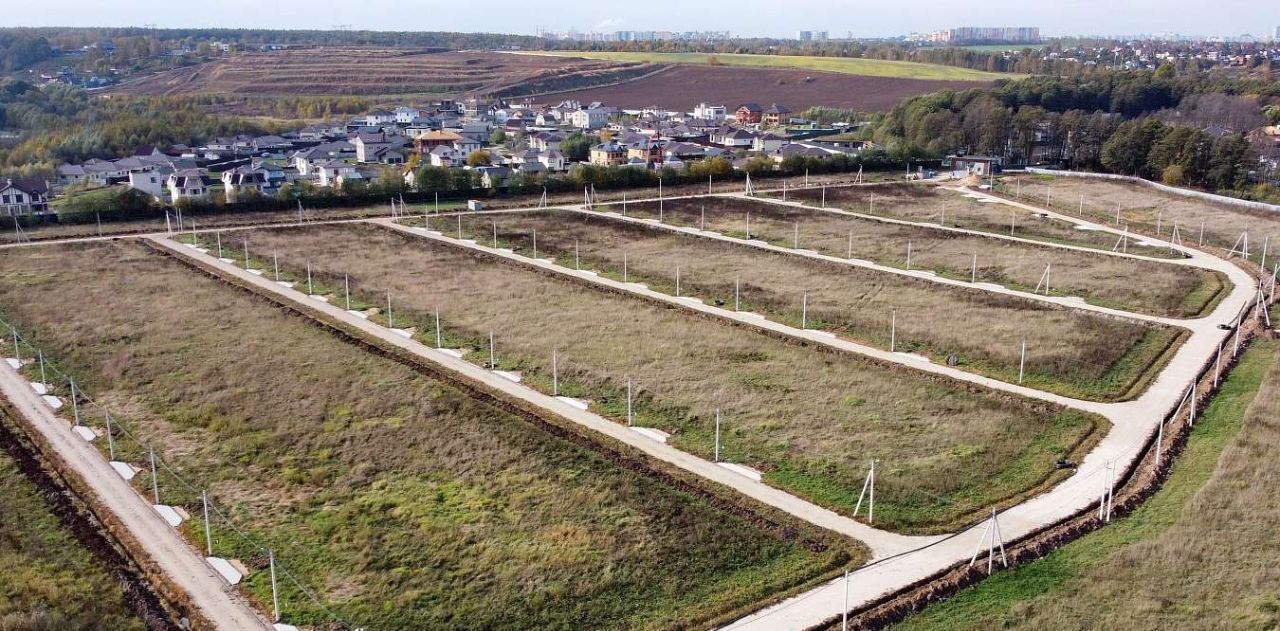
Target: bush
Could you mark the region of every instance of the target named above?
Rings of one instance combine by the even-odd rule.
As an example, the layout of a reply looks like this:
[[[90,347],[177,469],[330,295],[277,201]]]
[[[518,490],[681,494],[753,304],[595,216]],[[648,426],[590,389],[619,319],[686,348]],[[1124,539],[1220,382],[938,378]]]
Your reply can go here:
[[[150,195],[139,190],[126,187],[113,187],[71,195],[63,199],[57,207],[57,213],[60,223],[86,223],[101,220],[117,220],[152,217],[159,213],[161,209],[155,203]]]

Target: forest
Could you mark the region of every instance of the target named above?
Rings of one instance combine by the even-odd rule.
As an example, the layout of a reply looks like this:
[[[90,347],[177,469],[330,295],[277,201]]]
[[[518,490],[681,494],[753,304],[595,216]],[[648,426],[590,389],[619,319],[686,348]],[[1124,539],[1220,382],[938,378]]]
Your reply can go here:
[[[1243,134],[1256,126],[1280,123],[1280,84],[1253,79],[1235,79],[1202,75],[1179,76],[1167,65],[1154,72],[1109,72],[1083,77],[1034,77],[961,92],[945,91],[907,99],[886,114],[876,123],[872,137],[893,155],[934,158],[957,152],[1000,155],[1009,163],[1062,162],[1068,167],[1133,175],[1251,198],[1275,198],[1275,187],[1254,187],[1250,182],[1275,176],[1258,172],[1258,153]],[[1241,127],[1207,131],[1227,120],[1240,120]]]

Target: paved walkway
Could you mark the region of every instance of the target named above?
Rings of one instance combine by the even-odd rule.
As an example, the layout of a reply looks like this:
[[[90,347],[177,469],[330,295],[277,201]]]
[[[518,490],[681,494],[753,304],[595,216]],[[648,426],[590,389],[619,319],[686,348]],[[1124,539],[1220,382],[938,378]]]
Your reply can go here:
[[[25,378],[4,361],[0,361],[0,391],[25,419],[27,425],[56,450],[65,466],[59,472],[80,478],[97,499],[97,505],[106,507],[129,531],[150,561],[170,578],[176,586],[188,595],[192,604],[218,629],[237,630],[269,630],[273,627],[245,602],[229,585],[160,515],[156,510],[115,471],[96,448],[73,431],[36,392]]]

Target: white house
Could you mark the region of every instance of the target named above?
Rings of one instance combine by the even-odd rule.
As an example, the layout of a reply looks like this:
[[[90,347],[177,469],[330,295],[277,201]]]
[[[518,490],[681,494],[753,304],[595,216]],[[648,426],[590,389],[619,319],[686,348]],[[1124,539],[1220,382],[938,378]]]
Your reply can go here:
[[[415,119],[419,118],[423,113],[417,108],[401,106],[396,108],[393,113],[395,123],[405,125],[413,123]]]
[[[571,123],[575,128],[591,130],[603,128],[607,124],[609,117],[608,111],[600,108],[588,108],[574,111],[570,118]]]
[[[132,172],[129,174],[128,187],[142,191],[158,199],[162,197],[167,177],[158,171],[153,170],[142,172]]]
[[[0,182],[0,206],[7,215],[12,216],[31,214],[41,214],[48,211],[48,193],[47,186],[43,181],[36,179],[17,179],[7,178]]]
[[[701,103],[694,108],[693,115],[695,119],[710,121],[718,123],[726,119],[727,113],[727,108],[723,105],[710,105],[706,103]]]
[[[448,145],[440,145],[432,149],[428,154],[431,165],[437,167],[448,167],[461,166],[465,161],[467,154],[459,151]]]
[[[563,155],[557,150],[551,150],[540,152],[537,159],[550,171],[562,171],[566,170],[567,166],[566,160]]]
[[[375,110],[365,115],[365,124],[371,127],[375,127],[395,123],[397,118],[396,114],[385,110]]]
[[[170,192],[171,203],[176,204],[183,199],[207,199],[209,192],[209,182],[202,169],[184,169],[173,173],[169,175],[166,185]]]
[[[355,166],[345,162],[333,160],[320,164],[314,166],[315,172],[319,179],[319,183],[323,186],[336,186],[340,176],[350,176],[358,172]]]

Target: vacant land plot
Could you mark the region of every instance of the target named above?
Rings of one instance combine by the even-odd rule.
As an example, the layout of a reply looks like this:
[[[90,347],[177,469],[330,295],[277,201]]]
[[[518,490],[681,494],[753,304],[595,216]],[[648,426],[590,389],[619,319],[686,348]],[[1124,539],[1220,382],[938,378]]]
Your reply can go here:
[[[703,626],[832,571],[860,555],[801,525],[737,508],[723,498],[659,477],[633,461],[614,461],[432,377],[321,332],[311,323],[135,243],[101,243],[0,253],[0,308],[124,422],[155,442],[163,457],[185,477],[208,484],[216,504],[267,546],[342,619],[376,628],[639,628]],[[262,602],[269,602],[269,584],[260,548],[247,548],[216,522],[215,545],[257,569],[246,586]],[[289,621],[311,624],[333,619],[290,588],[283,605]],[[161,474],[161,496],[199,516],[199,495]],[[198,518],[183,526],[198,546],[204,539]],[[123,458],[143,464],[146,456],[131,446]],[[93,305],[94,309],[54,308],[72,304]],[[134,482],[150,489],[145,471]]]
[[[990,282],[1025,291],[1044,290],[1041,285],[1046,267],[1051,266],[1049,282],[1050,295],[1079,296],[1092,303],[1146,314],[1187,318],[1206,314],[1227,289],[1225,277],[1212,271],[968,235],[935,228],[895,224],[845,216],[821,210],[731,198],[706,198],[664,201],[660,206],[664,223],[704,228],[743,238],[749,213],[752,237],[785,247],[799,247],[838,257],[852,257],[900,268],[908,268],[928,270],[949,278]],[[660,212],[659,203],[627,204],[628,215],[656,219]],[[621,211],[620,204],[602,210]]]
[[[800,56],[784,55],[627,52],[611,52],[595,51],[589,52],[567,51],[546,54],[613,61],[748,67],[753,68],[790,68],[865,76],[958,81],[991,81],[1010,78],[1017,75],[980,71],[946,65],[843,57]]]
[[[1280,215],[1272,211],[1250,209],[1166,193],[1139,184],[1078,177],[1023,176],[1007,179],[999,188],[1006,196],[1021,191],[1024,200],[1033,204],[1043,204],[1047,198],[1053,209],[1071,214],[1080,214],[1082,198],[1084,215],[1099,222],[1114,223],[1118,208],[1122,224],[1135,231],[1170,238],[1176,222],[1181,240],[1189,245],[1199,244],[1202,224],[1204,232],[1204,245],[1230,249],[1247,229],[1249,233],[1250,252],[1255,261],[1259,260],[1264,242],[1271,241],[1270,245],[1280,245]]]
[[[622,107],[638,108],[654,105],[687,111],[703,101],[726,104],[732,109],[745,102],[778,103],[798,112],[813,106],[841,107],[867,112],[888,110],[905,98],[946,89],[960,90],[988,85],[984,80],[934,80],[891,75],[875,76],[783,68],[761,68],[693,65],[677,65],[652,75],[619,84],[550,94],[545,99],[576,99],[583,102],[597,101]]]
[[[984,203],[935,186],[920,184],[891,184],[875,186],[825,188],[825,197],[828,206],[880,216],[916,221],[944,222],[949,226],[1106,250],[1112,250],[1119,237],[1108,233],[1079,229],[1074,222],[1052,219],[1041,214],[996,203]],[[1139,244],[1137,239],[1130,239],[1126,252],[1156,257],[1176,257],[1166,248],[1149,247]],[[824,194],[821,188],[788,191],[788,199],[819,205]],[[776,197],[781,197],[781,193],[772,193]]]
[[[629,377],[636,391],[636,424],[672,432],[671,443],[702,457],[713,458],[716,409],[723,416],[722,458],[761,469],[771,483],[846,514],[852,511],[869,458],[882,458],[875,525],[913,531],[946,529],[991,504],[1011,500],[1064,475],[1053,467],[1055,459],[1077,453],[1098,435],[1100,419],[964,386],[842,353],[806,347],[716,320],[708,320],[444,244],[366,225],[252,231],[248,240],[267,265],[277,251],[292,277],[303,282],[308,261],[315,281],[341,305],[346,274],[359,307],[384,308],[390,291],[394,326],[413,328],[426,343],[435,343],[434,312],[439,308],[445,345],[468,349],[472,361],[489,362],[489,332],[495,333],[497,366],[521,373],[524,382],[551,391],[553,353],[558,354],[560,394],[593,400],[596,410],[624,423],[626,419],[626,384]]]
[[[399,97],[460,95],[470,93],[513,96],[605,84],[649,74],[660,67],[638,62],[618,62],[495,53],[482,51],[436,52],[390,48],[343,48],[339,47],[270,52],[246,52],[203,64],[166,71],[124,83],[112,91],[131,94],[154,95],[198,94],[204,93],[258,95],[351,95]]]
[[[562,266],[580,266],[622,279],[625,256],[627,280],[642,282],[668,294],[696,297],[733,308],[736,284],[740,309],[759,313],[794,326],[826,330],[886,349],[916,352],[1009,381],[1018,380],[1022,340],[1034,351],[1027,364],[1026,382],[1039,388],[1085,398],[1114,399],[1137,395],[1156,372],[1179,336],[1178,330],[1057,307],[976,289],[942,286],[931,282],[691,236],[605,218],[561,211],[466,218],[463,225],[465,235],[490,244],[495,228],[500,243],[531,254],[534,232],[538,235],[539,256],[558,258]]]
[[[1265,339],[1249,350],[1195,426],[1185,451],[1178,458],[1164,487],[1129,516],[1021,568],[1000,573],[949,600],[929,608],[895,628],[906,630],[984,630],[996,628],[1081,630],[1119,627],[1138,630],[1191,629],[1238,630],[1274,628],[1280,603],[1280,575],[1273,561],[1280,552],[1274,529],[1280,506],[1273,489],[1280,480],[1280,468],[1272,454],[1280,439],[1280,371],[1275,364],[1277,344]]]
[[[139,630],[147,628],[125,603],[123,591],[89,550],[84,547],[45,502],[40,490],[26,478],[6,451],[0,447],[0,577],[0,629],[18,631],[51,629],[106,629]]]

